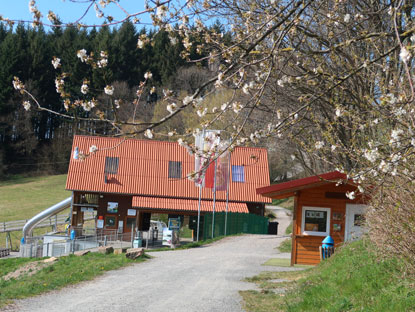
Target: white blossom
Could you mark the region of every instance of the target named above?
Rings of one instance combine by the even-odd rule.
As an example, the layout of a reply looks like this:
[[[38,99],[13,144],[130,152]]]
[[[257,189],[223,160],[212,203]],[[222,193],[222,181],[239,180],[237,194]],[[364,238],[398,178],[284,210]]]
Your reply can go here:
[[[23,105],[23,106],[26,111],[30,110],[31,106],[31,103],[28,101],[24,101],[22,105]]]
[[[225,103],[221,105],[221,109],[222,111],[226,110],[226,109],[229,104],[227,101],[226,103]]]
[[[178,106],[174,103],[170,103],[172,104],[167,105],[166,110],[167,108],[167,111],[171,114],[174,112],[177,107]]]
[[[243,93],[248,94],[249,94],[249,88],[248,84],[244,84],[243,88],[242,89]]]
[[[350,192],[348,192],[350,191],[346,192],[346,197],[350,199],[351,200],[355,199],[355,192],[354,191]]]
[[[168,136],[171,137],[175,134],[173,133],[175,132],[171,131],[169,133],[168,131]]]
[[[107,85],[104,89],[105,94],[109,95],[113,95],[114,91],[114,87],[112,86]]]
[[[176,37],[172,36],[169,36],[170,43],[173,45],[176,45],[178,41]]]
[[[157,17],[159,18],[163,18],[166,14],[167,10],[165,6],[163,5],[159,6],[158,5],[156,12]]]
[[[29,2],[29,11],[32,13],[36,12],[35,2],[36,1],[32,0],[30,1]]]
[[[402,61],[406,63],[410,58],[410,54],[408,50],[404,47],[402,47],[399,55]]]
[[[373,163],[380,157],[380,155],[377,148],[375,148],[371,150],[365,150],[364,153],[364,157],[368,160]]]
[[[96,152],[98,149],[96,145],[91,145],[89,149],[89,153],[91,153],[91,154]]]
[[[315,144],[315,148],[318,149],[319,149],[323,148],[325,144],[324,141],[317,141]]]
[[[147,138],[152,139],[153,137],[153,133],[151,129],[147,129],[144,133],[144,134]]]
[[[81,93],[86,94],[88,93],[89,89],[88,85],[85,83],[81,86]]]
[[[87,59],[87,51],[84,49],[80,49],[82,50],[78,50],[77,53],[77,57],[83,62],[85,62]]]
[[[345,23],[351,22],[350,21],[350,19],[351,17],[349,13],[347,13],[344,17],[344,19],[343,19]]]
[[[401,129],[393,129],[391,133],[391,138],[389,142],[389,143],[394,144],[396,143],[398,147],[400,145],[400,141],[399,143],[400,138],[403,133],[403,130]]]
[[[151,79],[152,77],[152,73],[151,72],[147,72],[144,74],[144,78],[147,79]]]
[[[14,77],[13,82],[12,81],[14,89],[19,90],[21,90],[25,88],[24,84],[22,83],[18,77]]]
[[[139,38],[137,42],[137,46],[139,49],[143,49],[143,48],[145,44],[146,43],[142,40],[140,39]]]
[[[186,96],[183,100],[183,104],[186,105],[190,104],[193,100],[193,97],[191,96]]]
[[[233,110],[237,115],[242,109],[242,105],[238,102],[234,102],[232,105]]]
[[[51,62],[54,68],[56,69],[60,67],[61,65],[60,63],[61,59],[56,57],[54,57]]]
[[[120,108],[121,100],[114,100],[114,104],[117,109],[119,109]]]
[[[205,116],[207,112],[207,108],[202,109],[204,110],[201,109],[197,110],[197,115],[201,118]]]
[[[340,108],[336,108],[335,114],[337,117],[341,117],[341,116],[343,112]]]

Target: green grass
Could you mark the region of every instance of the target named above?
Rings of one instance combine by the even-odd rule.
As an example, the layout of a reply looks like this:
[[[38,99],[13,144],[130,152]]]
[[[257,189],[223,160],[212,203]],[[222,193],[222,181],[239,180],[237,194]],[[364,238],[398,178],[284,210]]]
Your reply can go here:
[[[0,307],[5,305],[11,303],[13,299],[19,299],[36,295],[42,293],[61,288],[65,286],[78,283],[82,281],[90,280],[102,274],[107,271],[116,269],[131,264],[131,263],[144,261],[148,256],[145,255],[135,260],[126,259],[125,254],[117,255],[112,254],[106,255],[98,253],[91,253],[81,257],[72,256],[60,257],[58,261],[30,276],[25,275],[21,277],[7,281],[0,279]],[[33,261],[35,259],[26,259],[15,258],[0,260],[0,271],[1,277],[13,271],[25,263]]]
[[[70,196],[71,192],[65,190],[66,179],[66,175],[54,175],[56,176],[32,177],[27,178],[17,177],[4,181],[0,181],[0,222],[16,220],[24,220],[32,217],[39,212],[64,199]]]
[[[3,222],[18,220],[25,220],[29,219],[41,211],[53,205],[70,196],[70,192],[65,190],[66,179],[66,175],[54,175],[56,176],[32,177],[12,176],[5,180],[0,182],[0,223]],[[21,237],[21,231],[11,232],[12,244],[13,250],[18,250]],[[0,246],[6,246],[6,233],[0,233]],[[35,229],[34,235],[41,234],[51,230],[51,228]]]
[[[292,221],[288,226],[285,231],[285,234],[288,235],[292,233],[293,226]]]
[[[293,239],[289,238],[283,241],[282,241],[279,247],[277,247],[279,251],[283,253],[287,253],[292,251],[292,240]]]
[[[283,208],[287,209],[292,210],[294,205],[294,201],[293,197],[288,197],[290,198],[278,199],[273,199],[272,201],[272,205],[277,205]]]
[[[274,258],[270,259],[263,264],[263,266],[269,266],[286,267],[290,267],[291,265],[291,259],[283,258]],[[294,267],[303,268],[309,268],[312,266],[308,265],[303,265],[295,264]]]
[[[283,199],[272,199],[272,205],[279,205],[287,201],[288,199],[289,198],[285,198]]]
[[[394,311],[415,311],[415,280],[404,275],[401,271],[402,263],[394,259],[380,259],[373,250],[372,246],[366,241],[359,241],[345,246],[329,259],[310,270],[300,271],[303,273],[283,272],[264,272],[250,280],[260,287],[262,291],[241,292],[247,311]],[[272,283],[272,280],[278,278],[287,279],[293,282]],[[277,290],[286,290],[285,295]],[[296,276],[292,274],[301,274]]]

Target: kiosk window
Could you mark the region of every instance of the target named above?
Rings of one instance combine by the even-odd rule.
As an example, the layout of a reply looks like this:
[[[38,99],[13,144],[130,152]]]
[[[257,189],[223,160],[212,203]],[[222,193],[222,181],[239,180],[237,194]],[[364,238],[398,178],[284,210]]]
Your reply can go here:
[[[302,230],[303,234],[322,236],[329,235],[330,227],[330,208],[308,207],[303,207],[302,220]]]

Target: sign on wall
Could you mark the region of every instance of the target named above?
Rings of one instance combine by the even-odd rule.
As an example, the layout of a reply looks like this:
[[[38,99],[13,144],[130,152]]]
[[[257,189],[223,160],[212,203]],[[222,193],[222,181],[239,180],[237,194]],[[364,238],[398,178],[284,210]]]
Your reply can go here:
[[[127,215],[130,216],[136,216],[136,210],[134,209],[128,209],[127,211]]]
[[[107,212],[110,213],[118,213],[118,202],[108,202],[107,207]]]

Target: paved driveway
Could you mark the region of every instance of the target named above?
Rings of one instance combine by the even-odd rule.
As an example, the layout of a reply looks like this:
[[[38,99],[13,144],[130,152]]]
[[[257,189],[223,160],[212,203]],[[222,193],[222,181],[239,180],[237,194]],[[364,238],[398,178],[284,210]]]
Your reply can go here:
[[[238,312],[242,310],[239,290],[253,289],[255,284],[243,282],[243,278],[253,276],[264,270],[289,270],[292,268],[265,267],[261,266],[267,259],[278,257],[276,248],[284,238],[264,235],[245,235],[243,236],[229,237],[209,246],[194,249],[151,253],[154,258],[143,263],[139,263],[122,269],[109,272],[94,280],[36,297],[17,301],[15,306],[17,311],[140,311],[166,312],[177,311],[183,312],[224,311]]]

